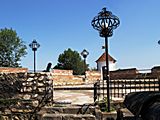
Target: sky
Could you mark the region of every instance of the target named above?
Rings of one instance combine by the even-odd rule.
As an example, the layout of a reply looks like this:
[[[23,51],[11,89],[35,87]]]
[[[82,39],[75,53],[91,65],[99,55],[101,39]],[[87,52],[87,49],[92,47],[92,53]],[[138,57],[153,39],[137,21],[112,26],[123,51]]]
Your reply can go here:
[[[104,44],[104,38],[100,37],[98,31],[92,28],[91,22],[96,15],[100,12],[103,7],[105,7],[115,15],[119,17],[120,21],[120,26],[113,31],[113,36],[109,38],[109,54],[117,60],[117,67],[121,69],[126,68],[149,69],[155,66],[160,65],[160,46],[157,41],[160,40],[160,0],[0,0],[1,7],[0,8],[0,29],[7,28],[11,28],[16,31],[18,36],[24,41],[27,46],[27,50],[28,54],[22,58],[21,65],[33,71],[33,53],[32,49],[28,45],[33,41],[31,40],[36,39],[40,46],[36,53],[36,67],[39,71],[45,69],[48,63],[51,62],[53,68],[57,63],[59,54],[63,53],[66,49],[70,48],[80,53],[84,49],[90,52],[87,58],[87,62],[91,68],[96,68],[96,61],[105,50],[101,49]]]

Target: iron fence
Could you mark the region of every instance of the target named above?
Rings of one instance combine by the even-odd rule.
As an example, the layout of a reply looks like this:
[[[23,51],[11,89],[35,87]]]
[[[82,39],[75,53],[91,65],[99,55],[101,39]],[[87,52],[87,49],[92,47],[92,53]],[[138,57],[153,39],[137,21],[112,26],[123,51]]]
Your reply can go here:
[[[140,73],[132,74],[126,73],[124,74],[110,74],[110,83],[109,81],[110,97],[113,98],[124,98],[127,94],[132,92],[147,91],[160,91],[160,75],[156,73]],[[103,79],[105,80],[99,80],[94,86],[94,100],[98,99],[98,100],[102,98],[107,97],[107,80]]]

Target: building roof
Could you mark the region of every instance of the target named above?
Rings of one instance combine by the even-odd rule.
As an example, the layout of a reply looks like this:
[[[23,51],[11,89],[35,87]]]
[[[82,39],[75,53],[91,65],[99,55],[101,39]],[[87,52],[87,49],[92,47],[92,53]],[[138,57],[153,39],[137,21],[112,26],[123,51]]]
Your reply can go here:
[[[95,61],[98,62],[102,62],[106,61],[106,53],[105,52]],[[116,61],[113,57],[108,54],[108,58],[110,62],[111,60],[114,64]]]

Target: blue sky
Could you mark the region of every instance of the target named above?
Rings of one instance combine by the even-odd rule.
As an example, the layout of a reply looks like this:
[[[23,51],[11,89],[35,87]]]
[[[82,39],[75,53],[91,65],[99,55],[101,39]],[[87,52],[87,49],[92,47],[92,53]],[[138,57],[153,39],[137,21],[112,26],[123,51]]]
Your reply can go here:
[[[45,69],[48,62],[51,62],[53,66],[57,64],[57,60],[59,55],[66,49],[71,48],[76,51],[80,52],[84,49],[88,50],[90,54],[87,58],[87,63],[89,63],[91,68],[96,67],[96,63],[95,62],[98,58],[104,51],[100,48],[104,43],[104,38],[99,37],[98,31],[94,30],[91,25],[91,22],[94,16],[95,16],[100,12],[103,7],[107,7],[108,10],[112,11],[112,13],[119,17],[120,21],[120,26],[114,31],[113,36],[109,38],[109,52],[117,61],[117,68],[128,68],[135,67],[141,69],[151,68],[156,65],[160,65],[160,45],[157,43],[160,38],[160,0],[0,0],[1,5],[0,10],[0,28],[10,28],[15,29],[18,35],[27,45],[32,42],[33,39],[36,39],[41,45],[37,52],[37,69]],[[33,70],[33,54],[32,50],[28,47],[27,51],[28,53],[25,58],[22,58],[22,66]]]

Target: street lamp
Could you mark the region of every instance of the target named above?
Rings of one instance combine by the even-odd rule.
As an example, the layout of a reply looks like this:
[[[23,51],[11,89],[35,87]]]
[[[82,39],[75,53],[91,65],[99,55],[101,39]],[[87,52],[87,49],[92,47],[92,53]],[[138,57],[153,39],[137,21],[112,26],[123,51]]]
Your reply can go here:
[[[159,46],[160,44],[160,39],[158,42]]]
[[[106,10],[106,8],[103,8],[101,12],[99,12],[97,16],[94,17],[91,23],[93,27],[93,28],[99,31],[100,37],[104,37],[105,39],[105,45],[106,61],[106,69],[105,73],[106,71],[107,92],[107,96],[108,108],[108,112],[110,112],[110,93],[109,93],[110,91],[109,86],[110,88],[109,83],[110,85],[109,76],[109,69],[108,54],[108,37],[111,37],[113,34],[113,30],[117,28],[119,26],[120,22],[119,18],[116,16],[112,14],[112,12]]]
[[[86,72],[85,74],[86,70],[86,59],[89,54],[89,53],[85,48],[81,53],[82,57],[83,55],[84,61],[84,68],[85,78],[86,80]]]
[[[29,47],[33,49],[32,50],[34,53],[34,74],[36,71],[36,52],[37,50],[40,46],[39,42],[38,44],[36,40],[33,40],[32,43],[29,44]]]

